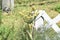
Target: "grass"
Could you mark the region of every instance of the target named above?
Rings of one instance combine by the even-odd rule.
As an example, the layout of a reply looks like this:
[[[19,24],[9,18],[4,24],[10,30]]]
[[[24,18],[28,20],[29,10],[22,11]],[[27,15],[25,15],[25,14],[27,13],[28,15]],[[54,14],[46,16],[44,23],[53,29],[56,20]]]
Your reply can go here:
[[[15,1],[16,3],[15,3],[15,8],[14,11],[10,12],[11,14],[8,15],[7,13],[4,12],[2,15],[2,23],[1,23],[1,27],[0,27],[0,40],[32,40],[32,27],[31,26],[29,26],[30,23],[29,21],[32,20],[24,17],[25,15],[30,15],[31,10],[32,11],[32,7],[36,10],[36,9],[45,10],[50,17],[53,18],[59,14],[59,11],[60,10],[59,7],[60,7],[59,2],[51,3],[50,4],[44,4],[44,5],[33,5],[32,7],[31,6],[29,6],[30,2],[28,2],[28,0],[26,0],[27,2],[24,1],[24,0],[22,0],[22,2],[21,1]],[[35,40],[41,40],[42,39],[42,40],[46,40],[41,37],[44,37],[45,38],[44,35],[47,35],[50,39],[53,40],[53,37],[56,36],[55,33],[53,29],[49,29],[49,31],[46,31],[43,36],[43,33],[42,34],[41,33],[39,33],[34,30],[34,38]],[[31,3],[36,2],[36,1],[31,1]],[[21,15],[20,13],[24,14],[24,16]],[[25,6],[25,5],[22,4],[28,4],[28,5]],[[56,24],[59,25],[60,28],[60,23]],[[37,2],[38,3],[39,0]],[[57,5],[59,6],[57,7]],[[21,5],[20,2],[21,2]],[[23,3],[23,2],[25,2]],[[41,35],[39,36],[39,35]],[[49,0],[48,0],[49,1]],[[28,4],[29,3],[29,4]],[[55,4],[55,5],[54,4]],[[55,6],[56,6],[56,7]],[[56,10],[55,10],[56,9]],[[29,17],[29,16],[28,16]],[[33,18],[32,19],[33,19]],[[26,20],[26,21],[25,20]],[[28,22],[27,22],[28,21]],[[28,22],[29,22],[29,23]],[[48,35],[47,34],[48,34]],[[41,36],[42,35],[42,36]]]
[[[60,4],[58,4],[52,9],[59,12],[60,14]]]

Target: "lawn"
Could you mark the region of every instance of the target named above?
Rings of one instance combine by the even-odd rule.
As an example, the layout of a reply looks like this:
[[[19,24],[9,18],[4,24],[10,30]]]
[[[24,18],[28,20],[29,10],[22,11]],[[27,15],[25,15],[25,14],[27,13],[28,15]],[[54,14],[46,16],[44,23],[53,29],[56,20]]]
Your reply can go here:
[[[32,39],[32,32],[33,30],[32,29],[33,27],[31,25],[29,26],[29,24],[31,24],[31,22],[30,22],[33,18],[29,19],[28,17],[30,17],[29,15],[30,15],[30,13],[31,13],[34,7],[34,10],[40,9],[39,10],[45,10],[50,17],[53,18],[56,16],[60,13],[60,1],[59,2],[52,2],[52,1],[47,0],[47,2],[49,1],[49,3],[44,3],[42,5],[40,5],[40,2],[43,2],[43,1],[39,1],[39,0],[36,1],[36,0],[34,1],[33,0],[32,1],[31,0],[29,1],[29,0],[25,0],[26,1],[22,0],[23,1],[15,0],[15,7],[14,7],[14,10],[12,11],[9,14],[8,13],[2,12],[2,15],[1,16],[2,18],[1,19],[2,21],[1,21],[1,27],[0,27],[0,40],[31,40],[34,39],[34,40],[45,40],[45,36],[47,37],[48,36],[49,37],[48,39],[50,38],[50,40],[57,40],[59,38],[56,36],[56,34],[53,29],[48,29],[49,30],[44,33],[44,36],[43,33],[38,33],[38,32],[36,32],[35,29],[33,33],[34,33],[34,35]],[[57,23],[58,26],[60,27],[60,22]],[[25,15],[28,15],[26,18]],[[57,39],[55,39],[56,37]],[[22,16],[21,13],[22,13]],[[32,4],[33,4],[33,5]],[[32,6],[31,6],[32,5]],[[40,35],[40,36],[39,36]],[[42,35],[42,36],[41,35]],[[46,35],[47,35],[47,36]],[[53,39],[54,38],[54,39]]]

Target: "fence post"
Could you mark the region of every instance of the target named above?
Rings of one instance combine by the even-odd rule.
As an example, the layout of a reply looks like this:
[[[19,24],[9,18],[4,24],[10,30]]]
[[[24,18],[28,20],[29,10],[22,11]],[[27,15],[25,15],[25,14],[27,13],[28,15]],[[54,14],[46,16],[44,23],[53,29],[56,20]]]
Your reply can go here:
[[[9,10],[9,11],[14,9],[14,0],[2,0],[2,10],[6,11],[5,12]]]
[[[11,2],[11,10],[15,9],[14,8],[14,0],[9,1]]]

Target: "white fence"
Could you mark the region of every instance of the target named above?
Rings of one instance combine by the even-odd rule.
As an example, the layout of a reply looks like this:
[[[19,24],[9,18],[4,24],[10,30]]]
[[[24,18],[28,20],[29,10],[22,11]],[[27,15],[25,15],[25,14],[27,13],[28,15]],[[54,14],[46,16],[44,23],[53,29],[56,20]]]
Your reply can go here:
[[[40,10],[38,11],[39,15],[36,17],[36,19],[35,19],[36,21],[35,22],[34,28],[36,28],[36,30],[38,30],[38,28],[41,28],[41,27],[46,27],[47,30],[49,28],[51,27],[56,32],[58,33],[60,32],[60,28],[57,25],[56,23],[58,23],[60,21],[60,14],[56,16],[55,18],[51,19],[44,10]],[[44,26],[44,20],[48,23],[45,24],[45,26]],[[37,18],[38,20],[36,20]],[[45,19],[43,20],[43,19]]]

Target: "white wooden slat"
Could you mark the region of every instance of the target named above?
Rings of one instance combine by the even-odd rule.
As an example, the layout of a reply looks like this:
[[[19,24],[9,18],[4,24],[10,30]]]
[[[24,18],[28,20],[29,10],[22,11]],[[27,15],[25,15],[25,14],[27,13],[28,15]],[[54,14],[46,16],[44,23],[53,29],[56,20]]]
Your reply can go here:
[[[12,11],[14,8],[14,0],[9,1],[11,2],[11,6],[10,4]]]
[[[34,29],[35,27],[37,31],[39,29],[37,28],[43,27],[43,23],[44,23],[42,18],[40,18],[36,21],[35,22]]]
[[[58,14],[53,20],[54,23],[56,23],[60,21],[60,14]]]
[[[2,0],[2,8],[6,7],[10,7],[10,0]]]
[[[14,0],[2,0],[2,9],[4,9],[6,7],[13,9],[14,9]]]
[[[51,19],[44,10],[40,13],[44,14],[41,16],[43,16],[45,20],[49,23],[51,20]]]
[[[55,32],[59,33],[60,32],[60,28],[55,24],[53,24],[52,27],[53,28]]]

